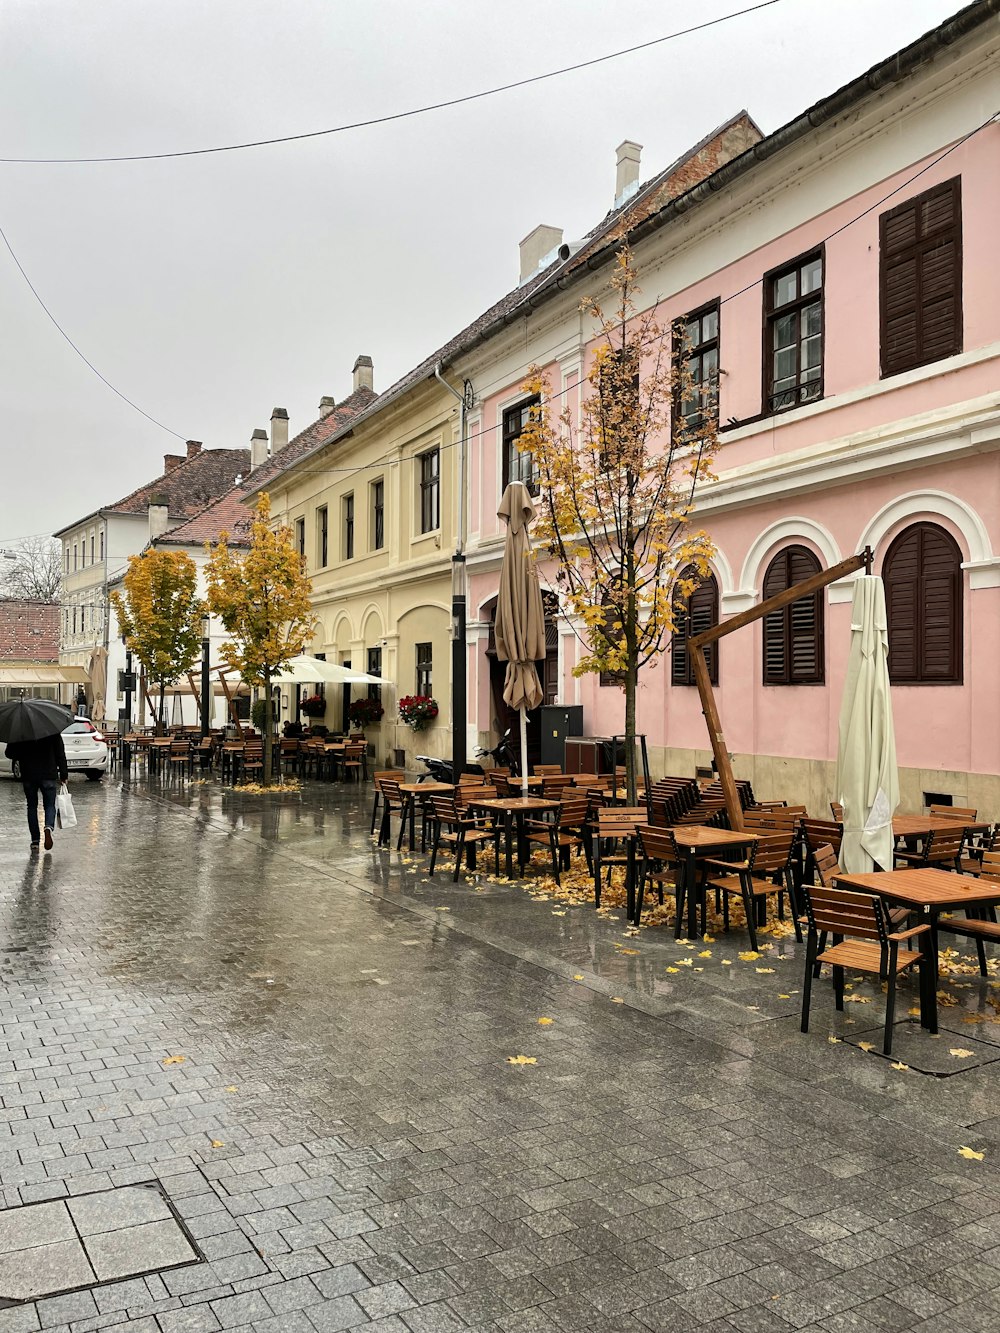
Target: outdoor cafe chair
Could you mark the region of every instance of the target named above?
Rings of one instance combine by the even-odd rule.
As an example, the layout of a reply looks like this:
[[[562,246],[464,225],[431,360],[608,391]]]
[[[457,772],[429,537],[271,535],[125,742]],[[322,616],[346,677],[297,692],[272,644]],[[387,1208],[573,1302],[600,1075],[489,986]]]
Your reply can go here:
[[[262,741],[247,741],[242,754],[239,758],[239,778],[240,782],[251,781],[258,781],[263,777],[264,769],[264,749]]]
[[[355,774],[359,783],[363,780],[367,781],[367,742],[354,742],[347,745],[343,753],[342,764],[344,781],[348,780],[350,774]]]
[[[638,849],[640,856],[640,861],[635,920],[640,922],[647,884],[656,889],[660,905],[663,905],[665,891],[675,896],[675,911],[681,915],[683,911],[683,889],[681,885],[681,861],[672,832],[667,828],[646,824],[637,826]]]
[[[812,881],[815,873],[815,860],[818,849],[827,845],[835,855],[839,852],[843,835],[843,825],[831,820],[822,820],[804,816],[799,821],[804,856],[803,877],[807,882]]]
[[[837,859],[836,852],[831,844],[822,844],[817,847],[813,855],[813,883],[825,888],[835,888],[837,880],[843,873]],[[893,906],[883,903],[883,910],[889,924],[894,931],[905,927],[910,915],[910,909],[903,906]],[[820,949],[825,948],[826,934],[820,936]],[[818,964],[814,974],[819,975]]]
[[[557,764],[538,763],[533,765],[532,772],[534,776],[546,777],[559,775],[563,775],[563,769],[561,765]]]
[[[996,908],[991,907],[979,909],[983,915],[974,917],[957,917],[950,915],[939,916],[936,924],[939,932],[971,938],[975,941],[980,972],[982,976],[988,975],[985,942],[1000,944],[1000,925],[996,921]],[[1000,894],[1000,850],[986,850],[977,871],[979,881],[996,881]]]
[[[495,767],[486,771],[486,778],[497,790],[498,795],[502,795],[506,794],[506,781],[510,773],[509,767]]]
[[[380,820],[378,843],[381,846],[389,843],[391,835],[390,821],[393,814],[398,814],[400,818],[399,840],[397,850],[401,847],[403,833],[405,826],[405,816],[407,805],[404,795],[400,790],[400,779],[382,775],[379,781],[382,808]]]
[[[167,756],[168,768],[170,773],[185,771],[189,777],[193,770],[193,753],[191,743],[186,739],[176,739],[171,742]]]
[[[965,849],[968,855],[960,859],[960,870],[966,874],[979,875],[985,854],[997,850],[1000,846],[1000,824],[995,824],[986,828],[973,843],[970,837]]]
[[[552,819],[526,820],[526,842],[547,847],[551,855],[552,872],[556,882],[560,883],[560,868],[570,869],[572,850],[583,847],[590,867],[591,855],[587,825],[587,800],[581,797],[573,798],[569,797],[561,801],[559,808],[552,812]]]
[[[279,743],[279,759],[282,772],[292,771],[297,773],[300,769],[300,741],[296,738],[282,738]]]
[[[649,821],[647,807],[602,806],[595,811],[596,818],[590,826],[593,853],[592,866],[595,894],[595,907],[600,908],[603,875],[606,867],[610,884],[611,873],[615,866],[627,868],[635,863],[635,840],[637,827]]]
[[[405,771],[400,769],[375,771],[373,775],[374,794],[370,830],[370,834],[374,835],[376,824],[379,819],[380,808],[383,806],[382,781],[392,781],[397,785],[405,780]]]
[[[803,891],[808,927],[801,1023],[801,1032],[808,1032],[813,975],[816,968],[832,967],[836,1009],[843,1012],[845,969],[873,973],[887,983],[883,1054],[891,1053],[897,977],[914,966],[918,966],[921,1001],[921,1018],[933,1034],[937,1032],[934,984],[933,958],[929,947],[931,928],[927,922],[905,931],[891,932],[883,902],[876,896],[820,886],[805,886]],[[921,939],[920,952],[899,947],[917,938]],[[820,937],[832,936],[833,946],[823,948]]]
[[[465,813],[460,811],[454,798],[433,796],[429,800],[429,816],[432,846],[429,875],[434,875],[439,848],[442,842],[455,848],[454,882],[458,881],[463,858],[468,850],[471,856],[471,868],[475,870],[477,845],[488,840],[494,844],[494,873],[499,876],[499,824],[491,822],[479,823],[470,811]]]
[[[769,896],[777,896],[779,919],[784,917],[784,894],[788,892],[797,941],[802,938],[794,894],[791,865],[794,852],[794,830],[763,831],[750,847],[745,857],[736,862],[707,857],[703,863],[707,878],[706,887],[714,889],[722,896],[724,928],[729,931],[729,897],[736,895],[742,899],[752,949],[757,950],[756,926],[766,923],[766,903]]]
[[[934,818],[950,818],[958,820],[964,820],[970,823],[976,823],[978,818],[978,810],[975,808],[950,806],[938,804],[931,804],[928,808],[928,813]]]
[[[901,848],[897,848],[894,854],[895,860],[913,868],[931,867],[959,871],[966,832],[965,826],[960,825],[954,829],[932,829],[925,838],[921,848],[915,851]]]

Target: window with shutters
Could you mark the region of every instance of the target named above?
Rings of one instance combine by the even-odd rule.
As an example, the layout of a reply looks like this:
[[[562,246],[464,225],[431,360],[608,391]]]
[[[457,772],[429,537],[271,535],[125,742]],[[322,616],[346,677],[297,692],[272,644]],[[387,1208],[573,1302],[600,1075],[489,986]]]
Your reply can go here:
[[[960,178],[953,178],[880,216],[880,308],[881,373],[884,378],[958,353],[962,350],[962,247]]]
[[[823,684],[825,679],[823,601],[821,589],[765,616],[763,622],[763,684],[768,685],[804,685]],[[816,556],[805,547],[794,545],[781,550],[769,564],[764,578],[762,594],[764,600],[788,589],[820,572],[821,566]]]
[[[532,409],[538,405],[540,400],[535,396],[505,410],[502,417],[502,490],[511,482],[522,481],[531,495],[538,496],[540,486],[540,470],[530,451],[521,450],[519,446],[520,437],[529,423]]]
[[[942,528],[932,523],[917,523],[905,529],[891,544],[886,555],[883,571],[888,618],[890,681],[894,684],[962,684],[963,675],[963,599],[962,552],[952,537]]]
[[[686,640],[719,623],[719,590],[715,577],[711,574],[703,580],[686,601],[678,593],[674,599],[674,630],[671,642],[671,684],[680,686],[696,684],[693,666]],[[718,663],[719,643],[711,643],[704,648],[711,683],[716,686],[719,682]],[[700,576],[692,565],[682,572],[681,579],[696,579]]]
[[[700,310],[677,321],[674,327],[674,357],[676,367],[686,370],[685,381],[678,389],[675,407],[688,431],[697,432],[707,421],[718,421],[719,379],[719,300]]]
[[[765,276],[764,285],[765,346],[764,353],[764,414],[781,412],[821,398],[823,394],[823,305],[824,255],[821,251],[798,259],[791,264]]]

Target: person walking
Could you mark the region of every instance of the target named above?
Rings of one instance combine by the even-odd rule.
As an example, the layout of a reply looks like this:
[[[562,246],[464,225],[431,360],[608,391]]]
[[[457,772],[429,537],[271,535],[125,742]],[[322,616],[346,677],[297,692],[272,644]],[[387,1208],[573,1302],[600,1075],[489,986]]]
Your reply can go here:
[[[53,835],[56,819],[56,799],[59,782],[68,782],[68,767],[62,735],[57,733],[39,739],[12,741],[7,744],[6,755],[13,762],[17,762],[27,806],[27,816],[32,852],[38,852],[41,838],[38,820],[38,798],[41,793],[44,812],[44,846],[46,851],[52,851]]]

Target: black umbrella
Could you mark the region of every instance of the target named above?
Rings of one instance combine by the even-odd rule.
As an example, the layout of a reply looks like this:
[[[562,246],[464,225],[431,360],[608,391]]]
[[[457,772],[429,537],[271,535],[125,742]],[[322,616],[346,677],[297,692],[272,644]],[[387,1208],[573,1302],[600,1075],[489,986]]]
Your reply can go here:
[[[0,741],[13,742],[28,742],[38,740],[61,733],[74,720],[69,709],[52,701],[28,697],[0,703]]]

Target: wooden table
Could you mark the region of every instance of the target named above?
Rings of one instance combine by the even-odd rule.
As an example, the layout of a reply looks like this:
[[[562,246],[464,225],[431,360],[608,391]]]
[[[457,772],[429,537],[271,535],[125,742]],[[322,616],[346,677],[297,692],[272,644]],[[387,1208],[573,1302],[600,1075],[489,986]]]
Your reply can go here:
[[[513,874],[513,861],[512,857],[513,833],[516,825],[518,835],[518,859],[520,876],[524,875],[524,819],[527,814],[555,810],[560,807],[561,802],[537,797],[522,797],[473,800],[470,804],[473,808],[486,810],[504,816],[506,874],[509,879]]]
[[[929,815],[896,815],[891,822],[894,838],[907,837],[917,838],[926,837],[933,831],[953,831],[958,828],[964,828],[968,830],[982,831],[990,827],[988,823],[969,821],[959,818],[933,816]]]
[[[733,851],[747,847],[757,840],[758,833],[716,828],[703,825],[675,825],[670,828],[678,850],[683,853],[681,884],[687,896],[688,910],[688,938],[698,938],[698,922],[696,884],[698,859],[726,851]],[[679,938],[681,929],[681,911],[676,910],[675,936]]]
[[[837,876],[837,886],[877,895],[891,903],[905,906],[916,912],[931,925],[931,944],[935,975],[937,970],[937,920],[943,910],[950,908],[981,908],[1000,905],[1000,882],[928,867]]]
[[[400,784],[399,789],[403,796],[405,804],[401,816],[401,824],[397,844],[397,851],[401,849],[405,829],[409,826],[409,849],[412,853],[415,849],[415,812],[418,801],[418,794],[432,795],[436,794],[441,795],[450,794],[455,791],[455,785],[431,781],[404,783]]]

